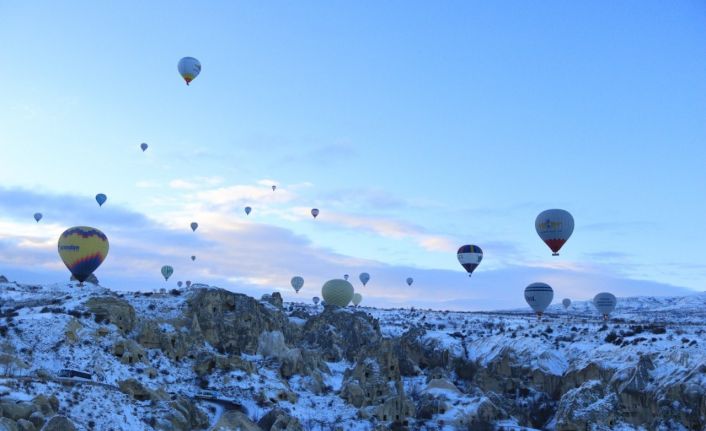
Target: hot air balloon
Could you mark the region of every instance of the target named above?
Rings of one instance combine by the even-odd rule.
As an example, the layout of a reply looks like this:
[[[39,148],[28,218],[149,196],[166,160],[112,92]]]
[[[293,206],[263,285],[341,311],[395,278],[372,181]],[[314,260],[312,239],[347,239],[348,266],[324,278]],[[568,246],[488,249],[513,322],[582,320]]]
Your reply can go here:
[[[530,306],[537,314],[540,319],[542,315],[553,299],[553,290],[547,283],[536,282],[538,283],[533,283],[526,287],[524,293],[525,299]]]
[[[291,279],[291,284],[297,294],[301,288],[302,288],[304,284],[304,280],[301,276],[296,276]]]
[[[183,284],[183,283],[182,281],[178,281],[177,284],[178,287],[181,288]]]
[[[99,267],[106,257],[108,252],[109,246],[108,240],[105,234],[99,230],[91,227],[80,226],[70,228],[63,232],[58,241],[58,251],[60,256],[64,263],[74,276],[81,284]]]
[[[312,298],[312,300],[314,304],[314,305],[318,305],[318,304],[320,300],[320,298],[315,296],[315,297]]]
[[[603,292],[596,295],[593,300],[593,303],[596,308],[603,316],[606,321],[609,315],[615,308],[617,303],[617,298],[612,294],[607,292]]]
[[[574,228],[574,219],[570,213],[561,209],[550,209],[542,212],[538,215],[535,221],[536,230],[541,239],[546,243],[553,252],[553,256],[559,256],[558,252],[571,235]]]
[[[192,57],[184,57],[179,61],[178,66],[178,70],[180,74],[185,81],[187,85],[198,76],[201,70],[201,66],[200,62],[196,59]]]
[[[354,293],[352,300],[353,305],[357,307],[361,302],[362,300],[363,299],[361,294],[359,293]]]
[[[473,272],[480,263],[482,261],[483,255],[481,248],[475,245],[464,245],[459,248],[457,252],[457,258],[460,263],[468,273],[469,278]]]
[[[174,271],[172,266],[167,265],[163,265],[161,269],[161,273],[165,279],[165,281],[167,281]]]
[[[339,279],[334,279],[326,282],[322,287],[322,294],[323,298],[326,303],[340,307],[344,307],[348,305],[353,298],[354,290],[353,286],[347,281]]]
[[[313,208],[311,211],[312,216],[315,218],[318,216],[319,212],[320,211],[316,208]]]
[[[406,284],[407,282],[408,286],[411,286],[412,285],[414,281],[412,277],[408,277],[406,280]]]
[[[349,274],[344,274],[344,280],[345,280],[347,281],[349,277]]]
[[[562,300],[562,304],[566,310],[567,309],[568,309],[571,304],[571,300],[567,298],[566,298]]]
[[[187,288],[191,286],[191,284],[192,284],[190,280],[187,280],[185,283]]]
[[[198,223],[194,222],[193,221],[190,225],[191,229],[193,230],[191,231],[195,231],[198,227],[199,226]]]
[[[43,215],[40,213],[35,213],[33,217],[34,217],[35,221],[38,222],[43,218]]]
[[[244,209],[244,210],[247,216],[248,215],[249,215],[252,209],[250,206],[246,206]]]
[[[192,261],[195,261],[196,257],[195,255],[192,255],[191,258]]]
[[[272,185],[271,187],[273,192],[274,191],[275,191],[277,187],[276,185]]]
[[[106,202],[107,198],[106,194],[100,193],[95,196],[95,199],[99,205],[100,206],[101,206]]]
[[[364,272],[359,275],[359,278],[364,287],[370,279],[370,275],[366,272]]]
[[[144,153],[148,147],[148,144],[146,143],[141,143],[140,146],[140,147]]]

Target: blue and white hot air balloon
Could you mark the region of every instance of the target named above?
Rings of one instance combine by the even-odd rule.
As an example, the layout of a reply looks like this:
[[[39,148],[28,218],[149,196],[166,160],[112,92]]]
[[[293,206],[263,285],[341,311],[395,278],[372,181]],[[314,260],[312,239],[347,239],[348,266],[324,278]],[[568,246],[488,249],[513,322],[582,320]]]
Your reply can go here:
[[[464,268],[467,272],[469,277],[471,276],[473,272],[476,268],[481,262],[483,257],[483,253],[481,248],[475,245],[463,245],[458,249],[457,253],[457,257],[459,262]]]

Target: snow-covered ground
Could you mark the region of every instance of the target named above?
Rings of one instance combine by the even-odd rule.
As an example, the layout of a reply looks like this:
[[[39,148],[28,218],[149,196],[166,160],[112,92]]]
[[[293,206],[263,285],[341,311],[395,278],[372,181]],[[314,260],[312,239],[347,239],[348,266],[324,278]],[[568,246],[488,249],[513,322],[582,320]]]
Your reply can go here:
[[[305,430],[328,430],[332,423],[346,430],[373,430],[373,424],[358,418],[358,410],[336,394],[342,385],[344,372],[355,365],[344,361],[327,364],[331,374],[324,378],[328,393],[316,395],[308,390],[308,377],[297,375],[287,381],[279,379],[277,365],[258,355],[242,356],[255,364],[256,373],[215,370],[208,378],[208,387],[199,386],[193,359],[186,357],[176,363],[158,349],[147,349],[147,363],[124,364],[113,354],[112,347],[124,337],[113,324],[107,333],[98,330],[106,324],[96,322],[82,305],[92,296],[113,294],[107,289],[90,285],[79,288],[75,283],[34,286],[0,283],[0,352],[20,358],[26,365],[0,364],[0,397],[4,400],[27,400],[38,394],[54,394],[59,398],[62,411],[82,430],[151,429],[150,420],[167,402],[135,401],[116,389],[119,381],[134,378],[151,389],[195,398],[198,394],[232,401],[244,407],[255,422],[267,412],[260,401],[264,398],[274,400],[302,422]],[[531,369],[558,376],[594,361],[618,370],[633,368],[642,354],[653,354],[656,367],[651,377],[664,381],[678,378],[706,361],[706,292],[682,298],[619,298],[617,308],[607,323],[600,318],[589,302],[575,302],[567,311],[560,305],[552,305],[540,321],[528,309],[479,313],[405,309],[357,308],[379,320],[383,336],[398,337],[415,326],[425,328],[424,343],[458,357],[484,364],[490,363],[508,347]],[[179,294],[123,292],[119,295],[131,303],[138,317],[148,317],[168,322],[182,316],[189,293],[188,288]],[[453,429],[448,425],[460,410],[471,412],[486,399],[482,392],[446,392],[453,408],[427,422],[418,422],[415,429]],[[41,379],[36,376],[58,376],[64,368],[92,373],[92,381],[69,384],[59,379]],[[422,391],[427,382],[423,375],[402,378],[407,393]],[[218,404],[207,401],[197,401],[214,424],[222,411]],[[78,342],[68,342],[65,332],[71,320],[79,321]],[[321,313],[321,307],[285,303],[284,310]],[[509,419],[498,423],[508,429],[526,429]],[[306,319],[290,316],[291,323],[302,327]],[[617,423],[615,429],[639,429]],[[148,367],[157,370],[156,376],[148,376]],[[296,393],[296,399],[288,399],[283,393]]]

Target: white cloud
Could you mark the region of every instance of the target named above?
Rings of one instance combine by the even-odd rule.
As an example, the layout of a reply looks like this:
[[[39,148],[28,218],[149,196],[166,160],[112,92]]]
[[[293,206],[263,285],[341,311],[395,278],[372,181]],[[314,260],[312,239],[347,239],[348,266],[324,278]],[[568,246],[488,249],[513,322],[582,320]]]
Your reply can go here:
[[[556,298],[588,299],[601,290],[611,290],[618,296],[648,294],[684,294],[689,290],[670,285],[626,278],[608,263],[592,264],[550,258],[520,266],[482,267],[469,279],[459,266],[457,270],[423,269],[348,256],[320,246],[290,229],[257,222],[245,216],[235,217],[231,214],[205,210],[202,203],[194,203],[195,212],[189,213],[190,206],[186,205],[158,221],[114,207],[110,213],[102,212],[86,222],[97,222],[109,237],[111,248],[107,259],[96,274],[104,285],[119,289],[151,289],[165,286],[158,269],[166,263],[176,268],[173,280],[187,280],[210,283],[257,296],[267,291],[280,290],[287,300],[303,300],[320,295],[320,286],[327,280],[351,273],[354,284],[364,295],[366,304],[381,306],[419,306],[464,309],[502,308],[524,306],[522,291],[528,283],[544,280],[554,287]],[[56,252],[56,241],[65,225],[71,225],[77,214],[63,208],[74,205],[71,197],[58,199],[48,196],[39,196],[56,223],[36,223],[32,220],[0,218],[0,269],[15,274],[42,271],[63,280],[69,276]],[[447,253],[453,260],[456,243],[446,236],[431,234],[418,227],[393,220],[362,217],[322,211],[321,217],[312,223],[324,222],[338,229],[342,227],[356,232],[366,231],[391,239],[412,239],[426,249]],[[305,277],[304,289],[296,296],[288,282],[294,274]],[[11,199],[0,200],[0,214],[12,214],[16,206]],[[361,287],[356,276],[363,271],[369,272],[372,278],[367,287]],[[296,207],[296,217],[312,219],[307,207]],[[192,232],[188,224],[195,219],[200,223],[199,230]],[[409,288],[403,280],[411,275],[416,282]],[[192,254],[198,256],[194,263],[189,258]],[[86,199],[76,198],[77,206]]]
[[[174,189],[181,190],[194,190],[198,187],[195,183],[188,181],[179,179],[175,179],[175,180],[170,181],[169,186]]]

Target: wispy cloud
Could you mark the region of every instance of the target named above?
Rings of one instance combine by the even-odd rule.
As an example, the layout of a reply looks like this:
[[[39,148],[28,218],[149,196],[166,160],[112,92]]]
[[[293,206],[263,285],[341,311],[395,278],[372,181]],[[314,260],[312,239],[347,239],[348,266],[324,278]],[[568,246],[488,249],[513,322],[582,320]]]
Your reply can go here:
[[[29,191],[0,189],[0,271],[11,278],[30,277],[34,280],[43,280],[49,275],[57,280],[68,279],[68,273],[57,255],[56,240],[64,228],[80,223],[100,227],[109,237],[111,246],[108,258],[96,274],[103,284],[118,289],[151,289],[165,286],[158,269],[166,263],[175,267],[174,281],[187,279],[209,283],[257,296],[278,289],[289,301],[320,296],[320,286],[327,280],[348,273],[368,304],[380,306],[409,306],[462,309],[510,308],[524,306],[522,294],[525,285],[535,281],[546,281],[555,288],[555,298],[588,299],[599,291],[608,290],[619,296],[688,294],[689,290],[676,286],[627,278],[606,264],[587,264],[561,261],[531,262],[522,265],[484,266],[469,279],[462,270],[423,269],[350,256],[317,245],[308,238],[289,229],[213,212],[199,213],[201,228],[191,233],[187,214],[160,222],[118,207],[99,208],[84,197],[41,194]],[[457,245],[452,238],[431,234],[416,226],[389,220],[335,213],[324,213],[322,219],[332,226],[365,231],[391,239],[412,239],[426,249],[453,254]],[[35,223],[30,212],[41,201],[50,221]],[[290,288],[289,281],[294,274],[305,277],[305,288],[298,295]],[[361,287],[356,278],[361,271],[368,271],[373,276],[367,287]],[[489,247],[505,247],[512,251],[512,244],[499,243]],[[410,288],[404,281],[409,275],[416,280]],[[196,255],[196,262],[191,262],[190,255]]]
[[[331,224],[337,227],[345,228],[353,230],[369,232],[386,238],[398,240],[409,239],[415,242],[421,247],[429,251],[455,252],[459,244],[451,238],[443,235],[436,235],[428,232],[420,226],[388,218],[380,217],[373,217],[350,214],[336,211],[327,211],[324,213],[320,214],[320,223],[325,224]],[[297,213],[305,217],[309,210],[305,208],[297,208]]]

